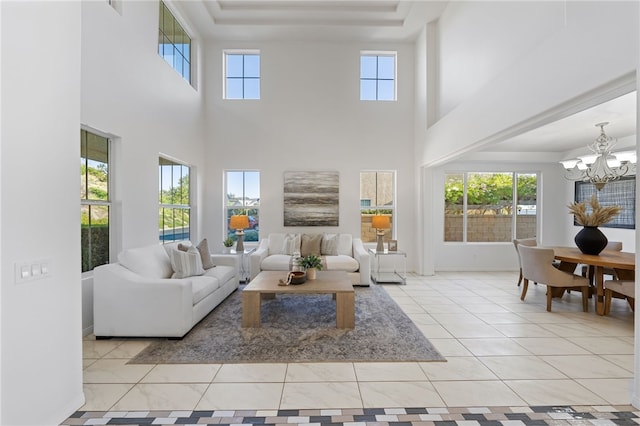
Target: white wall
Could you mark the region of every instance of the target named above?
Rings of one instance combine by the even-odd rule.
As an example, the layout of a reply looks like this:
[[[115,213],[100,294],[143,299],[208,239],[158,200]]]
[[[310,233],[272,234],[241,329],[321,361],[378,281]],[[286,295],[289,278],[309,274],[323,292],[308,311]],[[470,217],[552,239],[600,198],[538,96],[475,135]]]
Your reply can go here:
[[[205,66],[208,75],[205,91],[208,130],[205,234],[214,237],[213,247],[221,248],[222,230],[223,169],[256,169],[261,171],[261,197],[260,230],[262,238],[272,232],[341,232],[360,236],[359,194],[359,172],[365,170],[397,170],[397,237],[399,248],[409,251],[408,269],[413,269],[415,220],[413,109],[414,105],[414,50],[412,45],[368,45],[356,43],[287,42],[250,44],[248,43],[209,43],[206,48]],[[340,172],[340,215],[338,228],[284,228],[283,223],[283,172],[293,170],[334,170]],[[222,100],[222,50],[227,48],[259,49],[261,54],[261,101]],[[398,50],[398,102],[363,102],[359,100],[359,67],[361,50]]]
[[[457,79],[470,78],[476,87],[468,88],[464,93],[444,91],[448,86],[440,85],[441,99],[452,99],[448,103],[457,104],[434,125],[430,127],[425,139],[418,142],[422,164],[430,165],[449,160],[464,152],[492,141],[493,136],[616,79],[634,72],[637,66],[638,26],[638,2],[563,2],[567,11],[547,10],[536,23],[544,28],[556,29],[535,44],[535,32],[528,32],[524,44],[531,44],[531,50],[525,51],[510,48],[519,37],[518,33],[511,30],[511,21],[519,22],[523,18],[512,6],[512,2],[498,2],[493,10],[490,34],[500,33],[505,36],[494,38],[489,51],[505,55],[501,65],[487,71],[491,74],[476,81],[474,66],[461,67],[469,72]],[[465,37],[458,36],[460,29],[455,20],[449,27],[446,19],[440,22],[439,33],[441,40],[450,40],[445,44],[441,43],[439,55],[443,63],[453,63],[473,54],[473,44],[466,43],[469,39],[484,40],[484,32],[488,30],[481,2],[451,2],[448,7],[455,7],[458,14],[470,15],[466,20]],[[559,28],[556,23],[561,12],[566,24]]]
[[[437,171],[463,155],[494,142],[525,123],[534,123],[541,116],[604,85],[635,72],[638,58],[638,4],[634,2],[562,2],[563,10],[552,4],[535,2],[528,3],[512,2],[451,2],[439,23],[439,57],[441,61],[439,92],[435,95],[444,114],[440,120],[428,129],[423,139],[417,134],[417,163],[428,167],[423,188],[425,209],[434,205],[432,212],[422,212],[425,221],[435,212],[423,239],[425,271],[442,268],[463,268],[503,269],[518,263],[513,248],[508,246],[451,246],[440,244],[442,233],[438,211],[442,201],[441,185]],[[573,200],[573,185],[565,180],[556,163],[541,163],[532,167],[543,169],[543,223],[539,234],[543,244],[571,244],[576,232],[566,212],[566,205]],[[622,240],[625,248],[635,247],[630,231],[607,231],[607,235]],[[495,170],[504,163],[496,158],[486,166]],[[507,169],[513,168],[514,159],[506,159]],[[513,30],[513,23],[523,26],[523,32]]]
[[[163,154],[193,166],[191,183],[196,189],[197,196],[192,204],[192,240],[199,240],[202,236],[202,195],[205,182],[202,175],[205,165],[203,157],[204,147],[203,103],[201,93],[184,80],[157,52],[158,14],[158,1],[123,2],[120,13],[104,2],[82,2],[82,112],[80,124],[112,136],[112,176],[114,180],[112,218],[112,262],[122,248],[158,243],[158,156]],[[93,320],[93,283],[90,272],[83,280],[83,330],[85,334],[92,332]],[[186,21],[176,14],[194,40],[192,46],[195,53],[199,49],[198,38]],[[198,76],[203,75],[195,64],[194,86],[199,87]]]
[[[0,334],[2,353],[0,369],[1,380],[0,425],[57,425],[83,403],[82,382],[80,288],[80,245],[78,177],[80,102],[80,2],[64,2],[1,2],[1,55],[2,59],[1,198],[1,304],[2,326]],[[29,263],[45,258],[51,270],[47,278],[15,284],[14,263]]]
[[[123,249],[158,242],[158,156],[162,153],[196,167],[200,174],[204,165],[202,95],[191,86],[157,53],[158,1],[123,2],[121,15],[105,2],[82,2],[82,124],[116,136],[117,160],[115,174],[116,181],[115,197],[121,207],[122,227],[120,238]]]
[[[449,2],[446,10],[439,19],[440,35],[437,50],[442,53],[438,68],[440,84],[439,99],[439,112],[441,118],[474,94],[527,52],[563,27],[565,2],[515,1],[510,2],[498,1],[458,2]]]

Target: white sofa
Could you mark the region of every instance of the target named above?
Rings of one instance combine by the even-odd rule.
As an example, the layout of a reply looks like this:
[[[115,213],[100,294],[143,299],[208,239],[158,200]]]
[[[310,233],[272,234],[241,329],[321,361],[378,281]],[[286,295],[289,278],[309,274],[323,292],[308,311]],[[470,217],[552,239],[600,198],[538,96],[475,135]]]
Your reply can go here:
[[[164,337],[181,338],[195,325],[239,286],[238,257],[209,255],[211,261],[215,266],[205,270],[202,265],[207,263],[206,254],[208,249],[205,241],[204,247],[206,251],[199,252],[194,248],[184,255],[180,254],[176,243],[163,245],[157,244],[125,250],[118,257],[118,262],[94,268],[94,333],[97,338],[118,336],[127,337]],[[197,269],[190,271],[180,262],[181,258],[194,262]],[[195,257],[200,259],[199,268]]]
[[[350,234],[311,234],[271,233],[268,237],[261,240],[258,249],[250,255],[251,280],[261,271],[287,271],[291,268],[292,255],[297,252],[304,256],[311,253],[320,255],[327,270],[345,271],[349,273],[353,284],[365,286],[369,285],[371,280],[370,265],[370,257],[360,238],[355,238]],[[315,252],[318,247],[317,241],[319,237],[320,241],[319,252]]]

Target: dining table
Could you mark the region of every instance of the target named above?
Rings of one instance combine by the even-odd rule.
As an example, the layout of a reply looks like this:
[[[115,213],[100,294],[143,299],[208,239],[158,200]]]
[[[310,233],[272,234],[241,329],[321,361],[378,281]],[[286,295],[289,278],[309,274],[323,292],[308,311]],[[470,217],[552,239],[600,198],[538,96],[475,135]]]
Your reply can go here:
[[[554,251],[554,255],[555,259],[560,261],[559,269],[573,274],[578,264],[589,265],[591,273],[592,284],[595,288],[596,306],[596,311],[598,315],[604,315],[604,272],[605,268],[611,268],[615,271],[618,278],[631,280],[635,280],[635,253],[624,252],[613,250],[604,250],[597,255],[585,254],[575,247],[552,247]]]

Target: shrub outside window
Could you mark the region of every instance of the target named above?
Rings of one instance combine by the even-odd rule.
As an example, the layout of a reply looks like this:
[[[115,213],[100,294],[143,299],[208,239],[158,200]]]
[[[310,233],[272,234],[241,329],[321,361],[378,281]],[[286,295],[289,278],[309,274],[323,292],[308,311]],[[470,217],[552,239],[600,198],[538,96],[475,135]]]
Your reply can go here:
[[[109,163],[110,147],[108,138],[81,129],[81,165],[80,169],[81,185],[80,195],[81,203],[81,256],[82,272],[91,271],[97,266],[109,263],[110,239],[110,206]]]
[[[374,242],[377,240],[376,229],[372,228],[372,218],[376,215],[386,215],[390,217],[391,226],[391,230],[385,233],[384,239],[385,243],[394,238],[395,232],[395,171],[362,171],[360,174],[360,197],[361,219],[361,238],[363,242]]]
[[[259,51],[224,51],[224,99],[260,99],[260,55]]]
[[[444,241],[454,242],[510,242],[515,238],[531,238],[536,236],[537,224],[537,175],[529,173],[501,172],[468,172],[466,173],[446,173],[445,178],[444,196],[445,200]]]
[[[360,69],[360,100],[396,101],[396,52],[361,52]]]
[[[229,227],[230,219],[232,215],[249,215],[249,228],[244,230],[244,242],[259,242],[259,237],[260,185],[260,172],[251,170],[231,170],[225,172],[225,198],[224,202],[225,208],[225,238],[229,237],[235,241],[237,240],[236,231]]]
[[[162,243],[190,239],[190,167],[180,163],[160,156],[159,161],[159,238]]]
[[[187,82],[191,83],[191,39],[162,0],[160,1],[159,20],[158,52]]]

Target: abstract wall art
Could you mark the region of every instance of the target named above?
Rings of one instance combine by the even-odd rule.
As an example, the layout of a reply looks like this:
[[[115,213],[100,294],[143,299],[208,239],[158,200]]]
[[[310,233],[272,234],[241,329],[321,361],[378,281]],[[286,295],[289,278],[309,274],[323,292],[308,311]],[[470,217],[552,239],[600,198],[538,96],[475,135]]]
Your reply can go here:
[[[284,226],[339,226],[339,173],[335,171],[285,171],[284,176]]]

